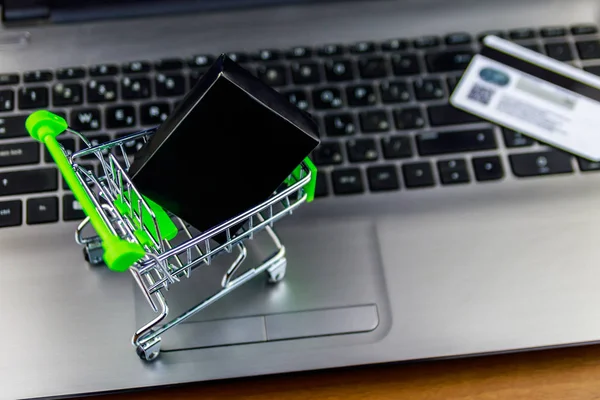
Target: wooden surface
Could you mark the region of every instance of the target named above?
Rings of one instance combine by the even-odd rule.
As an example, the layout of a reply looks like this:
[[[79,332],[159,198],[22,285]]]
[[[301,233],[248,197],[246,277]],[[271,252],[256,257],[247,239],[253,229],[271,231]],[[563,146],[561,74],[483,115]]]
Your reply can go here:
[[[97,397],[98,400],[196,399],[303,400],[313,399],[326,400],[342,399],[347,400],[368,399],[451,400],[466,399],[489,400],[507,399],[548,400],[600,399],[600,346],[586,346],[582,347],[456,360],[437,361],[414,364],[380,366],[322,372],[316,372],[188,385],[172,388]]]

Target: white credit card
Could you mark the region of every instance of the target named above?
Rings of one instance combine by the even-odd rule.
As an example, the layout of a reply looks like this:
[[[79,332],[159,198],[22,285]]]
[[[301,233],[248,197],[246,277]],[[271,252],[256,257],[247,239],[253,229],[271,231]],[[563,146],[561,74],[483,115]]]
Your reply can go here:
[[[483,42],[483,48],[471,61],[450,98],[450,103],[455,107],[501,126],[507,127],[551,146],[592,161],[600,161],[600,77],[495,36],[487,36]]]

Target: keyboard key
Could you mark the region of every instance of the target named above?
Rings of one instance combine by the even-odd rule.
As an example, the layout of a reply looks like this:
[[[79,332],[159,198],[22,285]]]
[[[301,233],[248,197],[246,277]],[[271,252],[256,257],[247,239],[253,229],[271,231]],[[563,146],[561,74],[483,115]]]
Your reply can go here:
[[[204,71],[202,70],[194,69],[196,70],[191,70],[189,73],[189,86],[190,88],[194,86],[202,77],[204,75]]]
[[[444,40],[447,45],[464,45],[469,44],[472,42],[472,38],[470,34],[465,32],[458,32],[454,33],[447,34]]]
[[[370,167],[367,169],[367,173],[369,188],[372,192],[388,191],[395,190],[399,189],[399,183],[398,174],[395,167],[391,165],[381,166]]]
[[[135,126],[136,122],[136,114],[134,106],[116,106],[110,107],[105,110],[106,116],[105,114],[106,127],[110,129],[113,128],[129,128]]]
[[[63,196],[62,202],[63,204],[63,221],[74,221],[83,220],[86,216],[82,209],[80,204],[71,193]]]
[[[519,40],[532,39],[536,37],[536,32],[534,29],[528,28],[518,28],[520,29],[515,29],[510,31],[509,34],[509,38],[515,40]]]
[[[378,159],[379,157],[375,141],[372,139],[359,139],[348,141],[346,145],[348,156],[349,162],[363,162],[374,161]]]
[[[359,42],[350,46],[350,52],[354,54],[363,54],[372,53],[376,51],[376,44],[373,42],[366,41],[362,42]]]
[[[434,181],[433,173],[431,165],[429,162],[418,162],[414,163],[404,164],[402,167],[404,182],[407,188],[418,188],[434,186],[435,182]]]
[[[112,139],[106,134],[94,134],[93,136],[91,135],[86,136],[86,138],[90,143],[92,148],[106,142],[110,141]],[[97,156],[94,154],[89,154],[82,157],[82,159],[87,160],[97,160]],[[89,147],[79,139],[79,149],[85,149]],[[107,150],[102,150],[102,155],[107,156],[110,152]]]
[[[127,155],[133,155],[139,151],[145,144],[143,137],[139,137],[129,140],[128,140],[122,144]],[[121,133],[116,135],[118,139],[129,135],[132,133]],[[120,148],[116,147],[115,150],[115,155],[122,156],[122,152]]]
[[[6,201],[0,202],[0,227],[9,227],[18,226],[22,224],[22,200],[12,200],[10,201]],[[0,186],[1,189],[1,183]]]
[[[509,157],[513,172],[518,177],[528,177],[544,175],[561,174],[574,172],[571,163],[571,156],[562,152],[551,150],[531,153],[515,154],[509,155]]]
[[[140,99],[149,98],[152,94],[151,82],[149,78],[140,76],[127,76],[122,79],[121,84],[121,97],[127,100],[136,99]]]
[[[86,91],[87,97],[88,102],[95,103],[108,102],[112,102],[116,101],[117,97],[117,83],[112,80],[97,80],[93,79],[88,82]]]
[[[35,71],[28,71],[23,74],[23,81],[26,83],[35,83],[51,81],[54,75],[52,71],[46,70],[39,70]]]
[[[275,49],[262,49],[257,52],[257,53],[252,55],[251,59],[258,61],[266,62],[267,61],[273,61],[278,60],[282,58],[282,54],[279,50]]]
[[[478,181],[485,181],[498,180],[503,178],[504,172],[501,161],[499,156],[489,156],[487,157],[477,157],[472,159],[473,168],[474,170],[475,176]]]
[[[416,98],[421,101],[426,100],[432,100],[441,99],[445,97],[445,92],[443,88],[443,85],[441,80],[437,78],[427,78],[425,79],[419,79],[414,82],[414,89]]]
[[[55,106],[62,106],[77,105],[83,103],[83,88],[81,84],[75,83],[65,83],[67,84],[61,82],[54,85],[52,90],[53,104]]]
[[[382,102],[387,104],[394,103],[400,103],[407,102],[411,100],[411,95],[407,83],[395,81],[396,82],[383,81],[379,86]]]
[[[407,49],[409,45],[407,40],[399,39],[392,39],[384,41],[381,45],[381,50],[385,52],[390,52],[399,51]]]
[[[440,181],[446,185],[451,184],[468,183],[470,180],[469,172],[468,171],[466,161],[463,159],[455,159],[451,160],[442,160],[437,162],[438,169],[440,176]]]
[[[584,172],[593,171],[599,171],[600,169],[600,162],[594,162],[581,158],[577,157],[577,159],[579,166],[580,170]]]
[[[237,63],[244,63],[248,61],[249,60],[249,56],[245,53],[240,51],[232,51],[234,52],[230,52],[226,53],[227,56]]]
[[[343,160],[343,157],[340,144],[336,142],[322,142],[313,152],[313,161],[315,165],[320,166],[341,164]]]
[[[321,47],[317,50],[317,54],[320,56],[325,57],[336,56],[344,54],[346,50],[344,45],[338,44],[328,44]]]
[[[475,130],[455,131],[439,133],[424,133],[416,136],[417,146],[421,155],[432,155],[456,153],[460,152],[477,151],[496,149],[497,146],[493,131],[490,129]]]
[[[377,97],[373,85],[367,84],[361,84],[359,85],[354,85],[346,87],[346,93],[348,104],[351,106],[369,106],[377,104]]]
[[[428,106],[428,113],[431,126],[438,126],[482,122],[482,119],[458,109],[448,104],[443,105]]]
[[[342,95],[340,89],[332,87],[324,87],[326,88],[315,89],[312,95],[313,101],[313,105],[315,109],[334,109],[341,108],[344,104],[343,105]]]
[[[98,65],[90,66],[89,71],[89,75],[93,77],[111,76],[116,75],[119,71],[119,67],[115,65],[111,64],[102,64]]]
[[[297,46],[285,52],[285,57],[288,59],[299,59],[308,58],[312,56],[313,52],[311,48],[304,46]]]
[[[367,133],[372,133],[385,132],[390,130],[391,125],[386,110],[376,110],[374,111],[361,112],[359,115],[361,127],[362,132]]]
[[[424,36],[414,40],[413,43],[414,47],[419,49],[430,48],[435,47],[440,45],[441,41],[439,37],[435,36]]]
[[[40,144],[37,142],[24,142],[20,143],[0,144],[0,167],[5,167],[9,166],[33,164],[39,163],[40,159]]]
[[[17,84],[20,82],[20,78],[18,74],[0,74],[0,86],[3,85],[12,85]]]
[[[582,41],[576,42],[576,46],[581,59],[585,60],[590,59],[595,59],[600,58],[600,40],[591,40],[587,41]]]
[[[25,123],[28,115],[20,115],[18,116],[0,116],[0,140],[5,139],[21,137],[29,137],[29,133],[27,131],[25,127]]]
[[[499,30],[490,30],[482,32],[478,35],[478,39],[481,43],[485,37],[491,35],[505,39],[509,36],[503,31]]]
[[[439,72],[462,71],[466,69],[472,58],[474,53],[470,50],[458,50],[456,51],[448,51],[436,53],[430,53],[425,56],[427,67],[430,72]]]
[[[149,72],[151,69],[151,64],[145,61],[133,61],[135,62],[130,62],[123,65],[122,68],[122,72],[125,74],[142,73]]]
[[[522,134],[511,129],[506,128],[502,128],[504,140],[506,147],[510,148],[525,147],[530,146],[534,144],[534,140],[531,138]]]
[[[286,85],[288,81],[285,67],[282,65],[262,65],[258,67],[257,72],[258,77],[266,84],[273,87]]]
[[[33,109],[44,108],[49,105],[49,92],[47,88],[42,86],[38,87],[31,87],[21,88],[18,93],[19,101],[19,109]]]
[[[416,129],[421,128],[425,126],[425,120],[421,108],[417,107],[412,107],[408,108],[403,108],[394,110],[394,117],[397,130]]]
[[[567,34],[567,30],[565,27],[555,26],[550,26],[548,27],[543,27],[540,31],[541,36],[544,37],[559,37],[564,36]]]
[[[571,29],[571,33],[574,35],[581,35],[594,34],[598,32],[598,28],[594,25],[588,24],[582,24],[580,25],[572,26]]]
[[[542,53],[542,49],[540,45],[536,43],[529,43],[527,44],[519,44],[523,47],[536,52],[541,53]]]
[[[70,126],[73,130],[78,131],[90,131],[99,130],[101,127],[101,114],[99,110],[94,108],[87,108],[83,109],[73,110],[70,115]]]
[[[25,170],[5,172],[0,172],[0,196],[15,195],[58,190],[58,176],[56,168],[44,168],[46,169]]]
[[[364,188],[363,180],[361,172],[358,168],[345,168],[343,169],[334,170],[331,175],[333,186],[333,190],[336,195],[343,195],[363,193],[365,189]]]
[[[56,72],[56,78],[60,80],[74,79],[78,79],[83,78],[86,76],[86,72],[83,68],[77,67],[70,67],[72,68],[68,68],[58,69]]]
[[[392,159],[407,158],[412,157],[413,151],[411,145],[409,136],[393,136],[391,137],[386,137],[381,139],[381,143],[383,155],[386,159]]]
[[[57,141],[62,145],[64,149],[71,152],[72,153],[76,151],[76,147],[75,140],[72,138],[61,138]],[[44,147],[44,161],[48,163],[54,163],[54,160],[50,154],[45,146]]]
[[[353,115],[349,113],[344,113],[342,114],[338,114],[326,115],[324,118],[325,132],[328,136],[333,137],[348,136],[353,135],[356,131],[356,126]]]
[[[335,60],[326,60],[324,65],[326,78],[328,81],[335,82],[345,81],[354,79],[353,65],[351,60],[341,59]]]
[[[561,43],[551,43],[545,45],[546,54],[551,57],[559,61],[570,61],[574,59],[573,54],[570,47],[568,43],[563,42]]]
[[[0,112],[6,111],[10,111],[14,109],[14,92],[11,90],[0,90]]]
[[[158,61],[154,63],[154,67],[156,71],[165,71],[178,70],[183,68],[184,66],[184,62],[182,59],[174,58],[169,58],[167,59],[163,59]]]
[[[364,79],[380,78],[388,76],[387,68],[384,57],[366,57],[358,60],[358,67],[360,76]]]
[[[587,72],[600,76],[600,65],[595,65],[597,66],[593,66],[583,67],[583,69]]]
[[[319,70],[319,65],[314,62],[299,62],[291,64],[291,72],[293,81],[297,84],[304,84],[319,83],[321,80],[321,74]]]
[[[451,76],[447,78],[447,82],[449,93],[452,93],[455,89],[458,84],[458,83],[461,78],[461,76]]]
[[[184,94],[186,89],[185,77],[181,74],[158,74],[155,79],[155,85],[156,95],[162,97],[179,96]]]
[[[419,74],[421,71],[421,69],[417,55],[413,54],[393,54],[391,57],[392,69],[395,75],[401,76]]]
[[[52,196],[54,197],[33,198],[27,200],[27,224],[29,225],[56,222],[58,221],[58,197]]]
[[[211,55],[207,54],[199,54],[201,55],[196,55],[191,58],[188,62],[188,66],[191,68],[205,68],[210,67],[215,60],[215,57]]]
[[[305,111],[309,109],[309,104],[308,97],[305,91],[301,90],[287,90],[280,93],[287,98],[289,102],[295,105],[300,109]]]
[[[323,197],[328,195],[329,191],[329,187],[325,173],[321,171],[317,171],[317,177],[314,194],[315,198],[318,197]]]
[[[154,103],[150,103],[144,104],[140,106],[140,120],[142,125],[154,126],[159,125],[167,119],[170,112],[170,107],[168,103],[164,102],[156,102]]]

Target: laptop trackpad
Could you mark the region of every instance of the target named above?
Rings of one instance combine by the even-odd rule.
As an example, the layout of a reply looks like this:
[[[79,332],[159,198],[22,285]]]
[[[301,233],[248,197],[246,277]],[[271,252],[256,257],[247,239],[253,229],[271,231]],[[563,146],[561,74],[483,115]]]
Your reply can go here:
[[[283,223],[276,229],[286,249],[288,264],[285,279],[277,284],[268,283],[267,276],[258,276],[218,301],[162,335],[162,350],[166,351],[299,338],[373,331],[380,323],[381,305],[385,295],[377,240],[372,222],[329,222],[317,228],[314,223],[308,225]],[[215,291],[228,264],[236,255],[221,255],[218,262],[196,269],[189,278],[173,285],[165,295],[169,306],[169,319],[176,317]],[[262,234],[249,244],[249,256],[243,265],[248,268],[255,265],[275,248],[269,244],[267,235]],[[153,318],[154,314],[136,286],[136,318],[139,327]]]

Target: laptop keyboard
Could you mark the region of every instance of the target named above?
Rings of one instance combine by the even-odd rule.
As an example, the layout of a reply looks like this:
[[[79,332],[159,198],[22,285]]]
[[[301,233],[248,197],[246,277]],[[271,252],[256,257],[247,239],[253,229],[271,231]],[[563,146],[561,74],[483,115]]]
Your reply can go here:
[[[354,43],[230,53],[231,57],[281,93],[296,106],[311,113],[321,125],[322,143],[311,156],[319,170],[317,197],[340,196],[474,184],[500,183],[509,175],[518,178],[565,174],[600,170],[600,163],[587,162],[548,148],[516,132],[494,126],[448,105],[448,97],[485,34],[494,34],[516,42],[534,50],[600,75],[600,40],[596,26],[586,24],[566,27],[557,26],[506,31],[487,31],[475,36],[462,33],[406,39]],[[22,71],[0,75],[0,227],[80,220],[84,216],[46,151],[28,137],[24,124],[27,115],[36,109],[49,109],[67,118],[72,128],[85,133],[95,144],[163,122],[177,103],[214,60],[216,55],[201,54],[190,57],[133,61],[120,65],[77,66],[56,70]],[[71,136],[61,140],[69,150],[80,150],[83,144]],[[138,143],[127,143],[131,152],[139,148]]]

